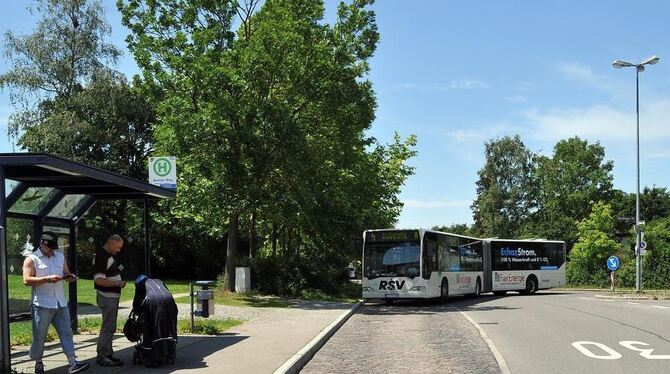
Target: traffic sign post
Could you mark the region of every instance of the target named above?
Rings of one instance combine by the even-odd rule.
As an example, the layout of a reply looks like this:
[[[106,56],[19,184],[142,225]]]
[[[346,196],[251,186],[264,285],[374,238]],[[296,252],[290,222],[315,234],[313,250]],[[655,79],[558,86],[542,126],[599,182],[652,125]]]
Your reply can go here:
[[[611,291],[613,293],[614,293],[615,287],[615,271],[619,269],[620,265],[620,260],[615,256],[610,256],[607,260],[607,266],[610,271]]]

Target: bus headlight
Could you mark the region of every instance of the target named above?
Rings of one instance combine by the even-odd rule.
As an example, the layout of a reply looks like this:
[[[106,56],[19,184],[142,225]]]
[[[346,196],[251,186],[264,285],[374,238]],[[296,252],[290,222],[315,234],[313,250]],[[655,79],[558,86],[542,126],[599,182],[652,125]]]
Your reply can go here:
[[[374,292],[373,288],[369,287],[363,287],[363,292]]]
[[[425,286],[415,286],[411,288],[410,291],[426,291],[426,290]]]

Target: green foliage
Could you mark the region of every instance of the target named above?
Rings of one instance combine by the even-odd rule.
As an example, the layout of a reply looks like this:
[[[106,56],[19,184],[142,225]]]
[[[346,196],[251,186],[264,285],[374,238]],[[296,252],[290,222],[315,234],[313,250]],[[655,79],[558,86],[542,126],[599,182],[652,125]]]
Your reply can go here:
[[[581,221],[578,226],[579,230],[579,237],[570,254],[570,260],[567,271],[567,279],[569,284],[589,284],[603,287],[609,284],[609,274],[606,267],[606,259],[610,256],[618,253],[619,245],[614,239],[614,222],[611,215],[611,207],[603,202],[598,202],[593,206],[592,211],[588,218]]]
[[[567,241],[568,249],[576,242],[578,229],[577,223],[588,217],[595,202],[602,201],[609,201],[612,185],[612,161],[604,161],[605,149],[598,143],[592,145],[576,136],[569,139],[559,141],[554,148],[553,157],[537,156],[535,161],[537,165],[536,174],[533,178],[537,183],[538,189],[536,197],[537,210],[533,218],[534,223],[529,231],[534,231],[537,236]]]
[[[665,288],[670,288],[670,217],[665,217],[649,222],[645,227],[645,235],[644,239],[648,244],[646,254],[642,256],[643,274],[642,278],[644,288],[660,289]]]
[[[514,238],[528,217],[532,201],[530,197],[533,190],[531,176],[533,172],[532,154],[525,146],[518,135],[514,137],[507,137],[493,140],[485,144],[485,165],[478,171],[479,179],[477,183],[477,197],[472,206],[475,223],[474,230],[478,236],[492,236]]]
[[[62,0],[38,0],[35,10],[41,17],[33,33],[28,35],[16,35],[11,32],[6,32],[4,45],[5,55],[11,66],[10,70],[0,75],[0,87],[11,87],[10,100],[19,110],[11,115],[9,121],[9,135],[17,136],[26,128],[32,126],[44,118],[36,106],[42,106],[42,98],[55,96],[67,101],[97,71],[104,70],[104,62],[115,62],[120,54],[119,50],[103,40],[112,32],[105,18],[103,9],[100,1]],[[60,118],[66,122],[70,119],[64,116]]]
[[[194,321],[193,332],[191,332],[190,320],[178,320],[177,328],[179,334],[190,334],[190,333],[202,335],[218,335],[229,329],[244,323],[244,321],[235,319],[198,319]]]
[[[466,224],[453,224],[449,226],[432,226],[431,230],[451,233],[466,236],[474,236],[474,225],[471,227]]]
[[[367,9],[371,1],[361,0],[339,6],[337,21],[332,26],[323,22],[324,6],[321,0],[269,0],[256,11],[257,0],[242,5],[235,1],[206,2],[178,0],[144,1],[118,1],[124,24],[132,30],[127,42],[142,71],[142,85],[156,102],[161,122],[156,128],[157,152],[178,156],[180,161],[179,199],[169,206],[172,215],[220,241],[227,235],[231,240],[226,257],[226,285],[231,289],[237,248],[238,226],[249,240],[249,254],[279,252],[286,256],[320,256],[306,252],[337,252],[351,247],[364,228],[391,226],[399,213],[402,204],[397,198],[400,188],[412,170],[404,162],[413,155],[414,137],[403,140],[396,136],[393,144],[385,146],[364,135],[373,120],[376,103],[372,87],[366,76],[369,68],[367,61],[373,54],[379,37],[373,12]],[[309,281],[321,282],[318,276],[308,279],[290,279],[283,293],[296,293]],[[332,256],[339,264],[344,256],[337,254]],[[231,29],[238,20],[240,26],[236,33]],[[309,273],[298,272],[299,276],[309,277]]]
[[[262,293],[282,296],[299,297],[307,290],[318,291],[333,295],[341,294],[343,289],[349,282],[347,273],[345,269],[346,263],[333,257],[333,255],[326,252],[317,253],[309,252],[304,256],[300,258],[296,256],[258,257],[252,262],[252,287]]]

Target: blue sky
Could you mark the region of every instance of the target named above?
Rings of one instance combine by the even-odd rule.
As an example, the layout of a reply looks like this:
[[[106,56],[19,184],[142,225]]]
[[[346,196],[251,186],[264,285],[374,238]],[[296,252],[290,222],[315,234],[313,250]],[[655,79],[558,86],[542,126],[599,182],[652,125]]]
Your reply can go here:
[[[381,37],[370,75],[378,97],[377,117],[369,133],[383,142],[389,142],[395,130],[402,135],[417,134],[419,155],[410,162],[416,169],[416,174],[409,178],[400,196],[405,205],[398,223],[398,227],[425,227],[472,222],[470,206],[476,195],[477,172],[483,165],[484,142],[496,137],[519,134],[530,150],[549,156],[556,141],[577,135],[592,142],[598,141],[606,148],[606,158],[614,161],[614,186],[628,192],[635,192],[635,69],[614,70],[610,63],[616,59],[638,62],[657,54],[662,60],[640,75],[641,127],[641,185],[667,187],[670,183],[670,122],[670,25],[667,21],[670,2],[655,0],[638,4],[621,1],[448,1],[436,0],[417,2],[394,0],[379,0],[374,6]],[[24,9],[29,2],[14,1],[3,4],[0,31],[29,32],[35,21]],[[122,26],[113,0],[103,0],[113,31],[112,42],[123,48],[126,31]],[[0,93],[0,152],[10,152],[12,148],[5,136],[7,118],[12,111],[5,91]],[[127,52],[116,68],[130,76],[138,71],[131,55]],[[328,20],[332,20],[336,2],[327,0]],[[8,67],[0,63],[0,72]]]

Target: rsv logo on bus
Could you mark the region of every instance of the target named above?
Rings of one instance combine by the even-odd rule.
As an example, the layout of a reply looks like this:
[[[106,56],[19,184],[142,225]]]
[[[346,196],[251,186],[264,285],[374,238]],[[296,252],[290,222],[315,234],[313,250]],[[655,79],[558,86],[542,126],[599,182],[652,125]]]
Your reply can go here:
[[[381,280],[379,284],[379,290],[400,290],[403,288],[406,281],[396,281],[398,280],[385,281]]]

